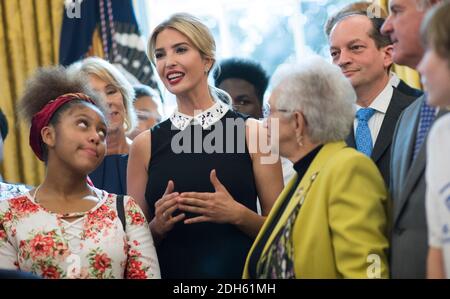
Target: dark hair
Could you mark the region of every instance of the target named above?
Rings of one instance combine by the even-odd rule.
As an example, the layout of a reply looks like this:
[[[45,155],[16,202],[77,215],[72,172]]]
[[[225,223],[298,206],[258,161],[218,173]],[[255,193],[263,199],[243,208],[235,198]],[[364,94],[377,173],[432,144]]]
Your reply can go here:
[[[23,119],[30,123],[34,115],[42,109],[46,104],[60,96],[69,93],[83,93],[90,97],[101,112],[105,115],[107,110],[102,101],[99,95],[92,90],[85,78],[80,75],[69,75],[64,67],[60,66],[39,68],[33,76],[29,78],[26,84],[25,90],[19,102],[18,107],[19,112]],[[79,100],[74,100],[60,107],[51,118],[50,124],[57,124],[60,114],[74,105],[87,102]]]
[[[372,29],[369,33],[370,38],[374,40],[375,44],[378,49],[385,47],[392,44],[389,36],[386,36],[381,33],[381,28],[387,16],[386,12],[380,7],[370,3],[366,2],[357,2],[349,5],[345,7],[338,12],[327,20],[325,27],[325,32],[328,38],[329,38],[332,30],[335,25],[343,20],[348,17],[356,15],[360,15],[368,17],[372,24]],[[370,15],[369,16],[369,12],[372,13],[371,8],[376,8],[380,10],[380,16]]]
[[[138,84],[140,85],[134,85],[133,87],[135,94],[133,101],[134,102],[139,98],[144,96],[148,96],[152,98],[155,101],[160,101],[161,103],[161,99],[157,91],[146,85],[142,85]]]
[[[64,67],[60,66],[39,68],[33,76],[27,81],[24,93],[19,101],[18,108],[19,112],[23,119],[30,123],[34,115],[40,111],[46,104],[62,95],[70,93],[82,93],[90,97],[102,114],[105,115],[107,110],[100,96],[90,88],[86,79],[79,75],[69,75]],[[50,119],[49,124],[56,125],[59,121],[61,114],[76,105],[91,105],[83,100],[73,100],[58,108]],[[42,144],[44,155],[44,160],[47,161],[47,150],[46,145]]]
[[[216,87],[222,83],[225,79],[234,78],[241,79],[246,81],[252,84],[255,88],[257,97],[262,104],[264,95],[267,88],[269,79],[266,72],[261,65],[257,62],[249,59],[235,58],[231,58],[222,61],[219,63],[219,67],[214,70],[213,76],[215,80],[215,85]]]
[[[8,123],[6,117],[0,109],[0,135],[4,141],[8,133]]]
[[[433,7],[430,11],[428,11],[422,23],[420,32],[422,41],[426,48],[432,48],[440,57],[449,61],[449,67],[450,65],[450,33],[449,29],[450,23],[450,2],[443,2]]]

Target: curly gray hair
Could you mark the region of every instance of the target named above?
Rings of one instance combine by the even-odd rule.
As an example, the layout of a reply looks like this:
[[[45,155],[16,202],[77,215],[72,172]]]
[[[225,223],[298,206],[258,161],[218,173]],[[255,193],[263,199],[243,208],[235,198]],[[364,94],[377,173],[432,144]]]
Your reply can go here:
[[[349,133],[355,114],[355,110],[354,105],[356,101],[356,95],[351,84],[338,67],[317,56],[308,57],[304,63],[288,64],[280,66],[276,71],[271,79],[273,88],[277,90],[278,98],[275,108],[291,111],[301,110],[307,122],[307,133],[312,142],[324,144],[325,143],[344,140]]]

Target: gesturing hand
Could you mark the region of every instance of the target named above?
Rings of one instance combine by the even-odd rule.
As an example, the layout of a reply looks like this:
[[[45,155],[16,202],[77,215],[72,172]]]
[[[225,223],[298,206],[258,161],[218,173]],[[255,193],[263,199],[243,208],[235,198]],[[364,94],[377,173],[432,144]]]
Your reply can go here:
[[[183,211],[202,215],[200,216],[184,220],[184,224],[190,224],[204,222],[227,223],[235,224],[239,223],[241,216],[241,212],[244,208],[240,203],[236,202],[222,183],[218,180],[215,169],[210,172],[210,180],[215,189],[215,193],[203,192],[188,192],[182,193],[180,197],[177,200],[179,204],[178,208]]]
[[[151,222],[152,231],[162,237],[169,231],[173,228],[174,224],[186,218],[184,213],[176,216],[177,217],[172,217],[172,213],[178,208],[177,198],[180,194],[177,192],[173,192],[174,188],[174,184],[172,180],[169,180],[167,187],[163,195],[155,204],[155,215]]]

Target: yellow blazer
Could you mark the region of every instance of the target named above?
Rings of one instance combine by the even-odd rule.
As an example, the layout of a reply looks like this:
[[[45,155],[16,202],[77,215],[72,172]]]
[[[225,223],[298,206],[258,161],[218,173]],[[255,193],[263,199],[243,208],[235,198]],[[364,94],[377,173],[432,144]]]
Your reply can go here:
[[[324,145],[312,162],[291,199],[286,199],[296,180],[296,175],[288,184],[280,195],[257,237],[248,255],[243,274],[243,278],[249,278],[249,259],[257,244],[277,213],[282,203],[285,199],[290,201],[264,247],[261,256],[265,254],[279,231],[284,227],[289,216],[298,203],[304,201],[295,220],[291,234],[295,278],[388,278],[387,250],[388,252],[387,192],[381,175],[372,160],[352,148],[347,147],[343,141]]]

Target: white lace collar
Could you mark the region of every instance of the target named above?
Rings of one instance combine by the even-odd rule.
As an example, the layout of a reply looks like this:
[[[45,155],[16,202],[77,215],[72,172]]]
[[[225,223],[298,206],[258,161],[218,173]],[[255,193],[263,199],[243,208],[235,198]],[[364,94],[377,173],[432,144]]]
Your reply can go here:
[[[179,112],[177,108],[170,117],[170,121],[176,128],[180,130],[184,130],[189,124],[193,123],[197,123],[201,125],[203,129],[208,129],[212,125],[218,121],[228,112],[229,108],[226,104],[219,100],[215,99],[216,100],[215,104],[206,110],[194,116],[187,115]]]

